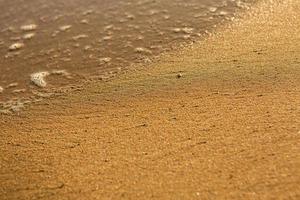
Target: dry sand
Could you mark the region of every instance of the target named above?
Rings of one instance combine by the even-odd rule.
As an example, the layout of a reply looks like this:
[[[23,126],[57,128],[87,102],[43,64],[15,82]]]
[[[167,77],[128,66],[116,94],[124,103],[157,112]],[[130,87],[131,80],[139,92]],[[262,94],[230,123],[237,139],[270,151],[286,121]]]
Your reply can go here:
[[[183,50],[162,56],[158,62],[154,63],[140,71],[126,73],[113,80],[105,82],[88,84],[84,90],[71,93],[65,96],[45,101],[32,107],[18,116],[1,116],[0,121],[1,138],[0,151],[0,193],[1,199],[300,199],[300,193],[300,42],[300,1],[290,0],[265,0],[258,4],[251,12],[252,14],[196,44]]]

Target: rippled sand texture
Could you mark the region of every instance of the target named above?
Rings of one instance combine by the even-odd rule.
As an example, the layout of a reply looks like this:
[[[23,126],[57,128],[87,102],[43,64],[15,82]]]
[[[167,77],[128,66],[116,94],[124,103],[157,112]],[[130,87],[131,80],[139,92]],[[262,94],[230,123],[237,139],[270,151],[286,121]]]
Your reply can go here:
[[[48,95],[45,91],[50,88],[55,88],[76,83],[78,79],[95,77],[106,78],[114,75],[134,63],[148,62],[161,53],[170,50],[176,44],[189,43],[206,34],[218,24],[233,19],[235,10],[246,8],[252,0],[166,0],[162,1],[144,0],[103,0],[99,1],[93,0],[56,0],[52,1],[44,0],[32,0],[28,1],[16,0],[5,1],[1,0],[0,5],[0,71],[0,107],[10,109],[12,104],[18,104],[17,102],[26,102],[22,97],[38,96],[43,97]],[[45,75],[36,77],[37,73]]]

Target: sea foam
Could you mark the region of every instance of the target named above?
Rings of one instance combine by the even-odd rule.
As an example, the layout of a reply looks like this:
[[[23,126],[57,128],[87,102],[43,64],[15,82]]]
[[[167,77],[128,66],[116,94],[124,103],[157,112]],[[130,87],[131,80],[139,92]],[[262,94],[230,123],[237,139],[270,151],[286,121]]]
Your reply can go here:
[[[42,72],[38,72],[33,74],[31,74],[30,78],[31,80],[36,86],[41,87],[46,87],[47,83],[45,80],[45,76],[46,77],[50,75],[50,73],[46,71]]]

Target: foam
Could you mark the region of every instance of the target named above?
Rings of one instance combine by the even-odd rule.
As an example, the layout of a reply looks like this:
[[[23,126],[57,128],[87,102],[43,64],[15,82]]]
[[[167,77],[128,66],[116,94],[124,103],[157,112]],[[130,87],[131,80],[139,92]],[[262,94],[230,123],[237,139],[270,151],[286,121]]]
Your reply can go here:
[[[70,73],[69,73],[65,70],[53,70],[50,72],[46,71],[34,73],[30,75],[30,79],[32,83],[39,87],[43,88],[47,86],[47,82],[46,82],[45,78],[50,75],[61,75],[67,77],[67,78],[70,77]]]
[[[46,77],[50,75],[50,73],[46,71],[42,72],[38,72],[33,74],[31,74],[30,78],[33,84],[34,83],[36,86],[41,87],[46,87],[47,83],[45,80],[45,76]]]
[[[105,58],[101,58],[98,60],[102,63],[108,63],[113,59],[109,57],[103,57]]]
[[[3,93],[4,89],[4,88],[0,86],[0,93]]]
[[[84,34],[79,34],[81,35],[74,36],[72,39],[76,41],[77,40],[81,39],[88,38],[88,35]]]
[[[12,83],[6,86],[6,88],[10,88],[17,87],[19,84],[15,82],[13,83]]]
[[[65,70],[52,70],[50,74],[53,75],[59,75],[68,76],[71,74],[69,73]]]
[[[31,101],[26,101],[25,99],[25,101],[21,99],[18,99],[14,100],[10,100],[6,102],[0,102],[0,114],[10,114],[12,113],[21,111],[24,107],[24,105],[30,102]]]
[[[69,30],[72,26],[73,25],[66,25],[59,27],[60,32],[61,31],[65,31]]]
[[[24,43],[18,42],[16,43],[15,43],[10,46],[9,45],[9,50],[12,51],[18,50],[24,47],[25,46]]]
[[[37,29],[37,25],[35,24],[26,24],[28,25],[24,25],[20,27],[21,30],[26,31],[32,31]]]
[[[23,34],[23,39],[32,39],[35,35],[35,33],[28,33],[24,35]]]
[[[144,53],[151,54],[152,52],[152,51],[146,48],[142,47],[139,47],[135,48],[134,52],[137,53]]]

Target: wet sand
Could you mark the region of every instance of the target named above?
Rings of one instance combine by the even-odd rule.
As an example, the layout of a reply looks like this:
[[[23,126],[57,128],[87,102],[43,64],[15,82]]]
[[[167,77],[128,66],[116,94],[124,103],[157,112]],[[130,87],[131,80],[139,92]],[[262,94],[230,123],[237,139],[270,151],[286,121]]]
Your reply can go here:
[[[0,116],[1,142],[1,158],[0,196],[4,199],[195,199],[298,199],[300,195],[300,151],[299,147],[300,121],[300,57],[300,24],[299,17],[300,2],[291,0],[274,0],[272,4],[268,0],[259,2],[248,15],[228,26],[221,28],[213,35],[187,48],[161,55],[157,61],[151,64],[135,66],[137,70],[128,71],[111,80],[86,84],[81,91],[75,91],[64,96],[46,100],[31,106],[16,116]]]
[[[89,79],[100,79],[114,76],[134,64],[150,62],[159,54],[172,50],[174,46],[190,43],[202,37],[218,25],[233,19],[236,12],[248,7],[253,0],[191,0],[187,2],[183,0],[166,0],[162,1],[142,0],[102,0],[98,1],[92,0],[81,1],[77,0],[56,0],[52,1],[40,0],[23,1],[19,0],[0,1],[0,86],[3,90],[0,94],[0,112],[19,111],[22,104],[38,100],[42,97],[51,95],[60,91],[62,87],[69,87]],[[35,74],[41,72],[45,75]]]

